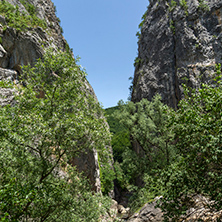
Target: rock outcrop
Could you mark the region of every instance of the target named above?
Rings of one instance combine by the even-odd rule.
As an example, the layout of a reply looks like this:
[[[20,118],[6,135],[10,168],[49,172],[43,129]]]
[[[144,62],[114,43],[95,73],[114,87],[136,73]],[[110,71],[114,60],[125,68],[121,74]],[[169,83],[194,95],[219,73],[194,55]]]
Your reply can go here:
[[[154,202],[145,204],[138,213],[136,213],[127,220],[129,222],[146,222],[144,221],[151,222],[163,222],[164,220],[163,213],[161,209],[156,207],[157,204],[155,199],[155,201]]]
[[[214,201],[210,201],[209,199],[204,197],[201,195],[196,195],[194,196],[189,198],[188,209],[185,214],[184,214],[178,218],[174,218],[174,220],[171,219],[170,221],[187,222],[194,222],[198,221],[213,222],[221,221],[222,215],[222,210],[218,211],[214,208],[213,207]],[[129,222],[163,222],[164,220],[164,214],[161,209],[157,207],[157,200],[153,201],[155,202],[145,204],[138,213],[136,213],[127,220]]]
[[[14,101],[14,97],[15,89],[7,88],[1,88],[0,86],[0,105],[3,106],[7,105],[8,104],[12,104]],[[11,81],[15,81],[15,80],[17,77],[17,72],[13,70],[0,68],[0,81],[4,80]]]
[[[202,82],[208,82],[215,71],[215,64],[222,62],[222,0],[215,1],[209,0],[202,1],[198,0],[152,0],[145,15],[138,44],[138,57],[135,61],[135,70],[132,95],[132,101],[138,101],[144,98],[151,99],[157,92],[162,96],[163,102],[176,109],[179,101],[183,93],[182,84],[185,83],[194,88],[199,87]]]
[[[55,8],[51,0],[28,0],[24,1],[20,0],[6,0],[1,4],[9,3],[15,7],[11,13],[18,13],[20,16],[24,13],[28,16],[36,16],[37,20],[43,25],[36,25],[36,23],[30,24],[26,27],[19,20],[17,24],[13,24],[7,16],[3,8],[0,14],[0,81],[6,79],[12,81],[19,81],[21,70],[21,66],[30,64],[33,65],[37,59],[43,56],[45,48],[49,47],[66,51],[70,49],[62,34],[62,30],[60,26],[59,21],[55,13]],[[79,171],[84,172],[89,179],[95,191],[100,192],[101,188],[100,173],[99,168],[97,151],[93,150],[82,154],[78,157],[73,159],[73,163],[76,164]],[[6,88],[0,88],[0,106],[13,103],[13,97],[14,89]],[[86,85],[89,92],[91,94],[96,98],[95,93],[87,81]],[[15,19],[19,16],[16,14]],[[30,9],[32,10],[30,15]]]
[[[112,203],[109,210],[108,211],[106,215],[101,216],[99,222],[115,222],[119,221],[120,222],[127,221],[127,220],[129,217],[130,212],[130,208],[126,208],[123,206],[117,203],[117,201],[113,200],[112,199]]]
[[[20,70],[20,66],[23,65],[31,64],[33,65],[36,60],[41,57],[44,52],[43,46],[50,46],[55,48],[59,48],[65,51],[65,47],[67,44],[62,34],[62,31],[59,22],[58,18],[56,17],[53,3],[49,0],[28,0],[27,3],[32,5],[35,7],[38,18],[42,20],[46,23],[47,28],[45,29],[38,26],[30,27],[23,31],[18,31],[14,28],[8,26],[7,22],[4,16],[1,15],[0,24],[1,24],[0,29],[1,44],[0,45],[0,67],[9,69],[13,69],[19,72]],[[29,14],[24,5],[18,0],[8,0],[9,3],[15,6],[18,6],[20,11],[24,12]]]
[[[101,217],[101,222],[123,221],[132,222],[165,222],[164,216],[164,212],[158,207],[158,203],[162,204],[161,203],[161,196],[156,198],[153,202],[146,203],[139,211],[130,216],[129,208],[125,208],[117,203],[116,201],[113,201],[109,211],[105,216]],[[191,196],[186,204],[188,208],[186,212],[182,215],[177,218],[172,218],[168,221],[187,222],[194,222],[198,221],[211,222],[216,222],[221,221],[222,217],[222,210],[216,210],[213,205],[216,203],[201,195],[195,195]]]

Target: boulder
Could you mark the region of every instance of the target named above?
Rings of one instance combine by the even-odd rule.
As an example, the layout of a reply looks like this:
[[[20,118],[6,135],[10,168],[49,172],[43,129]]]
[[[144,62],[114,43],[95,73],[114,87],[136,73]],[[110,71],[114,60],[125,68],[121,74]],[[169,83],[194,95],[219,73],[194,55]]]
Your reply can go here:
[[[164,218],[163,217],[163,213],[161,209],[159,208],[157,208],[157,198],[154,202],[148,203],[144,205],[138,213],[136,213],[127,220],[127,221],[132,222],[162,222]]]

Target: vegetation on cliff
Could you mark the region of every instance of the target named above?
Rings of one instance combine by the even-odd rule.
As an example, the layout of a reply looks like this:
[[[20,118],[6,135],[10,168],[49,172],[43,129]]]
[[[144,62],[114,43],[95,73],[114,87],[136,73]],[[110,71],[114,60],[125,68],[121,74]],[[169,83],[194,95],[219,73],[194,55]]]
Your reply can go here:
[[[23,81],[23,86],[18,84],[14,104],[5,106],[0,109],[0,166],[1,170],[0,183],[0,221],[18,221],[31,219],[37,221],[97,221],[103,208],[99,205],[103,200],[102,196],[92,193],[86,179],[78,173],[72,164],[72,159],[82,152],[86,152],[89,149],[96,148],[100,156],[107,155],[106,147],[109,142],[109,133],[102,117],[102,109],[92,95],[90,95],[86,88],[86,75],[76,63],[72,56],[68,53],[62,52],[55,52],[48,50],[42,59],[39,59],[34,67],[27,66],[23,68],[23,72],[21,78]],[[2,83],[1,86],[10,87],[10,83]],[[103,165],[109,164],[102,161]],[[11,85],[12,88],[17,86]]]
[[[36,9],[34,5],[28,3],[27,1],[21,0],[21,2],[24,6],[26,8],[27,12],[21,12],[18,6],[15,7],[6,1],[5,0],[1,0],[3,1],[0,1],[0,14],[5,17],[5,20],[8,26],[14,28],[18,31],[25,31],[31,28],[39,27],[43,27],[41,28],[46,29],[47,27],[46,22],[38,17],[36,11]]]

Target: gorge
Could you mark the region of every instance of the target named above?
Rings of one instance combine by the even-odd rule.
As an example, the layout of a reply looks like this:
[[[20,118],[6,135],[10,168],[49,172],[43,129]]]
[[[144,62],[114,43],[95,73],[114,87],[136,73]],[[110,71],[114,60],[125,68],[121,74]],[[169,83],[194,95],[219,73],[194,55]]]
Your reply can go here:
[[[131,88],[131,101],[120,101],[118,107],[107,109],[104,113],[90,84],[87,80],[85,71],[79,64],[62,33],[62,29],[51,0],[1,0],[0,5],[0,175],[0,221],[104,221],[128,221],[132,222],[155,221],[220,221],[222,217],[221,184],[222,157],[221,144],[222,104],[221,66],[222,54],[222,1],[202,0],[151,0],[139,26],[138,41],[138,56],[135,60],[135,71]]]

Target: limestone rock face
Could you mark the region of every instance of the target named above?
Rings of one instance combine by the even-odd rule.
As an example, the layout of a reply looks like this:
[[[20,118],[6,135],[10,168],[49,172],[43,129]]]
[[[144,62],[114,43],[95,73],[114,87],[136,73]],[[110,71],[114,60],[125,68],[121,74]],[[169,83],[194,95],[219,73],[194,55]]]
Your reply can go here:
[[[14,100],[14,97],[15,89],[7,88],[1,88],[0,86],[0,105],[3,106],[7,105],[8,104],[13,104]],[[17,72],[13,70],[0,68],[0,81],[2,80],[15,81],[17,76]]]
[[[46,22],[47,28],[35,27],[29,28],[25,31],[19,31],[14,28],[10,27],[3,15],[0,15],[0,81],[4,79],[11,81],[18,81],[21,70],[21,66],[29,64],[33,65],[37,59],[43,56],[44,52],[43,46],[47,48],[49,46],[63,51],[67,50],[67,43],[63,36],[59,21],[55,13],[55,8],[51,0],[26,0],[27,3],[34,5],[38,17]],[[98,160],[97,151],[93,150],[83,154],[73,160],[80,172],[84,171],[86,176],[90,179],[92,186],[95,191],[100,192],[101,188],[100,174]],[[15,89],[6,89],[0,88],[0,106],[13,103]],[[24,12],[28,13],[22,1],[16,0],[5,0],[9,3],[15,6],[18,6],[20,12]],[[92,88],[88,82],[86,82],[87,88],[90,94],[96,96]]]
[[[136,213],[127,220],[129,222],[146,222],[144,221],[151,222],[163,222],[164,220],[163,215],[163,211],[162,213],[161,209],[156,207],[157,203],[156,202],[157,200],[153,201],[155,202],[145,204],[142,208],[138,213]]]
[[[35,6],[37,15],[38,17],[46,22],[47,26],[47,30],[37,27],[28,30],[24,32],[19,32],[15,29],[7,26],[7,28],[3,30],[3,26],[7,25],[5,20],[3,16],[1,16],[0,21],[0,36],[2,40],[0,46],[0,67],[13,69],[19,71],[21,65],[34,64],[37,58],[41,57],[44,52],[42,45],[46,46],[50,46],[56,48],[65,49],[66,41],[62,35],[61,28],[59,24],[58,19],[55,14],[54,7],[53,3],[49,0],[28,0],[27,2]],[[22,3],[18,0],[8,0],[9,3],[15,6],[19,6],[19,10],[27,13],[26,9]]]
[[[98,154],[96,150],[94,148],[93,151],[91,151],[86,153],[82,153],[77,157],[73,158],[72,163],[73,165],[78,166],[78,169],[80,172],[84,172],[88,179],[90,180],[93,185],[94,183],[93,189],[94,191],[99,192],[101,191],[101,186],[100,175],[98,159]]]
[[[161,94],[163,101],[175,109],[183,94],[182,83],[185,83],[195,88],[200,86],[200,82],[208,82],[210,78],[215,72],[215,64],[221,63],[222,59],[222,0],[215,1],[209,0],[202,1],[194,0],[181,1],[177,0],[152,0],[146,13],[146,17],[142,26],[138,44],[138,57],[136,61],[132,95],[132,101],[138,101],[144,98],[150,99],[157,93]]]

